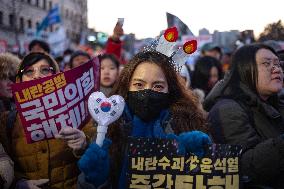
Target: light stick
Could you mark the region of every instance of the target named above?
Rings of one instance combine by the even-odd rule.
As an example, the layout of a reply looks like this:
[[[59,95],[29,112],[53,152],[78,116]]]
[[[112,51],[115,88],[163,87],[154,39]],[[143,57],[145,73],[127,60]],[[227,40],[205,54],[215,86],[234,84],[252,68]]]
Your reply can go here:
[[[108,126],[115,121],[120,117],[124,109],[125,103],[124,98],[118,95],[114,95],[108,98],[106,98],[104,94],[101,92],[95,92],[90,95],[90,96],[88,100],[88,108],[90,113],[94,120],[98,123],[97,132],[96,144],[97,144],[101,147],[105,138],[105,136],[107,132]]]

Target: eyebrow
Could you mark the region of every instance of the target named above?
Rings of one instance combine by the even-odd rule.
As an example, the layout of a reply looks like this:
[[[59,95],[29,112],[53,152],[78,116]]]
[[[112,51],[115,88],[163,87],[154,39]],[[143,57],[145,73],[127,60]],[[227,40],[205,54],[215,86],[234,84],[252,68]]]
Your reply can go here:
[[[167,82],[163,81],[154,81],[153,84],[164,84]],[[147,82],[143,80],[138,78],[134,78],[133,81],[137,81],[145,83]]]
[[[265,57],[262,59],[270,61],[273,60],[279,60],[279,58],[267,58]]]
[[[153,84],[165,84],[167,82],[163,81],[157,81],[153,82]]]
[[[143,83],[147,82],[141,79],[135,78],[134,78],[133,81],[145,82]]]

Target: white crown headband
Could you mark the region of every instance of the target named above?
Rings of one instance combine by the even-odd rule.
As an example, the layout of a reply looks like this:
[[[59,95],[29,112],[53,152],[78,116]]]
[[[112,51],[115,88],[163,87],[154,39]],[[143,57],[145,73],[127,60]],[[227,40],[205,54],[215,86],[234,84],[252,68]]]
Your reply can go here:
[[[151,45],[144,48],[144,50],[149,51],[153,51],[153,50],[161,53],[165,55],[170,58],[173,62],[176,69],[177,69],[178,72],[180,69],[185,63],[187,59],[190,55],[191,54],[195,52],[197,48],[197,42],[196,40],[192,40],[185,42],[182,48],[181,47],[177,48],[176,46],[176,42],[178,37],[178,32],[176,27],[172,27],[165,30],[164,35],[160,36],[160,38],[155,40]]]

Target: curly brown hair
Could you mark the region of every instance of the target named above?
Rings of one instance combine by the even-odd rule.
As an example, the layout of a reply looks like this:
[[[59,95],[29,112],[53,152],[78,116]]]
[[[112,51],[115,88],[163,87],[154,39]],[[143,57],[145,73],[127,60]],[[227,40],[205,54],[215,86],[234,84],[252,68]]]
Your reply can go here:
[[[155,64],[159,66],[162,70],[167,80],[168,86],[168,92],[170,96],[170,112],[172,120],[172,128],[175,134],[178,134],[187,131],[198,130],[206,132],[207,130],[205,124],[206,124],[205,119],[202,112],[199,108],[197,99],[191,90],[186,90],[179,81],[177,73],[174,68],[174,66],[170,58],[160,53],[156,52],[148,51],[137,53],[124,68],[117,81],[110,95],[116,94],[121,96],[125,99],[127,99],[127,94],[129,90],[130,84],[131,79],[134,72],[138,65],[145,62]],[[114,175],[111,175],[113,182],[117,184],[117,171],[119,170],[121,161],[124,156],[123,152],[127,143],[127,135],[122,128],[124,122],[120,119],[110,126],[109,129],[108,136],[113,142],[110,149],[110,153],[114,164],[112,165],[114,169],[111,173]]]

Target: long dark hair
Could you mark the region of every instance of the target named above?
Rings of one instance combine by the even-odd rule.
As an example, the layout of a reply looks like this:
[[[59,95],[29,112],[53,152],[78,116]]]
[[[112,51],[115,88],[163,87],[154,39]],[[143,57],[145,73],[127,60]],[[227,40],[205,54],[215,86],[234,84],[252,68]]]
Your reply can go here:
[[[184,130],[197,129],[202,130],[202,125],[203,127],[205,122],[201,112],[198,107],[198,101],[194,95],[191,90],[186,91],[179,81],[177,73],[175,70],[174,66],[171,62],[170,58],[160,53],[159,52],[148,52],[141,52],[134,56],[130,61],[124,68],[113,89],[112,94],[116,94],[120,95],[127,100],[127,94],[129,90],[131,78],[137,66],[142,63],[146,62],[155,64],[159,66],[162,70],[167,80],[169,93],[170,97],[171,97],[170,108],[173,116],[176,116],[177,120],[181,117],[185,116],[184,118],[188,119],[190,117],[191,128],[190,129],[188,123],[180,122],[180,126],[184,127],[179,131]]]
[[[207,94],[209,93],[211,89],[208,85],[208,84],[210,77],[210,72],[213,67],[216,67],[218,71],[218,80],[222,79],[223,75],[221,64],[217,59],[209,56],[203,56],[205,57],[200,57],[196,62],[194,71],[192,77],[192,81],[191,85],[194,90],[196,88],[201,89]]]
[[[174,133],[178,134],[182,132],[194,130],[199,130],[206,131],[205,122],[204,116],[201,111],[198,107],[198,101],[191,91],[186,91],[182,84],[178,81],[178,77],[173,65],[168,57],[164,55],[157,52],[141,52],[136,54],[124,68],[120,76],[113,89],[112,94],[116,94],[120,95],[127,100],[127,94],[129,90],[130,84],[131,79],[134,72],[138,65],[145,62],[155,64],[159,66],[162,70],[167,80],[169,93],[171,97],[170,107],[170,111],[172,116],[173,122],[172,128]],[[121,160],[125,154],[123,154],[123,150],[125,145],[127,145],[127,135],[123,132],[122,125],[119,119],[117,122],[110,126],[108,136],[113,142],[113,143],[110,149],[110,154],[114,161],[112,174],[111,177],[113,181],[112,182],[116,185],[118,181],[117,179],[118,173],[121,165]]]
[[[234,54],[232,58],[232,65],[230,70],[231,74],[231,78],[229,82],[229,84],[233,90],[234,92],[240,86],[240,82],[241,82],[247,86],[250,90],[256,94],[258,94],[257,87],[258,76],[258,72],[256,60],[256,56],[257,52],[261,49],[266,49],[270,51],[276,55],[277,57],[277,53],[274,50],[274,49],[264,44],[258,43],[254,43],[256,44],[246,45],[237,50]]]
[[[115,65],[117,69],[119,69],[120,63],[118,59],[117,59],[115,55],[111,54],[106,54],[108,53],[100,55],[98,57],[101,63],[104,59],[110,59],[114,65]]]

